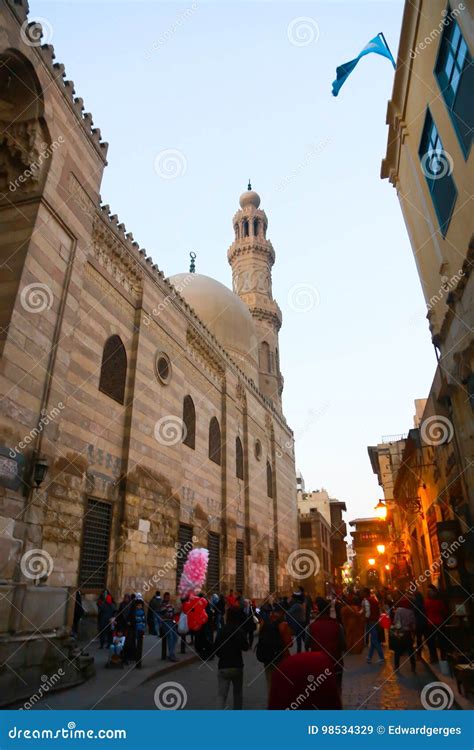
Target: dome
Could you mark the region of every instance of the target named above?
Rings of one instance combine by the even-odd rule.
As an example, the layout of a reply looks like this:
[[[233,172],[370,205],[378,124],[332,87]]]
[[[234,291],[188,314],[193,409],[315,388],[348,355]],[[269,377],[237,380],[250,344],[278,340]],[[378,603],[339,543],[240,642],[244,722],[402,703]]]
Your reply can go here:
[[[258,341],[254,321],[245,303],[233,292],[219,281],[204,275],[192,273],[183,273],[169,277],[170,283],[177,288],[181,295],[228,353],[248,376],[258,383]]]
[[[246,208],[248,206],[254,206],[257,210],[261,201],[260,196],[256,192],[251,189],[249,189],[243,193],[240,198],[239,202],[242,209]]]

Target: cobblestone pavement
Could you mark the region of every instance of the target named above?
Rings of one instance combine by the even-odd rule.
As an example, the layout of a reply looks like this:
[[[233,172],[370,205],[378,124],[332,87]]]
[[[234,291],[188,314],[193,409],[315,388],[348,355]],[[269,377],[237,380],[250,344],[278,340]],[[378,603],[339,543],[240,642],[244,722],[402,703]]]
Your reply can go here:
[[[80,686],[61,692],[51,694],[35,705],[35,709],[109,709],[116,710],[139,709],[157,710],[156,701],[166,701],[170,690],[184,706],[184,710],[215,709],[217,690],[217,659],[207,662],[195,661],[175,667],[160,659],[160,651],[157,639],[147,635],[144,650],[144,669],[105,670],[106,654],[92,644],[89,650],[96,658],[96,676]],[[403,663],[398,673],[393,670],[391,652],[387,652],[387,661],[382,665],[366,663],[366,649],[362,654],[346,656],[343,683],[343,708],[348,709],[399,709],[423,709],[420,699],[421,690],[426,684],[438,680],[423,662],[417,662],[417,675],[411,674],[409,662]],[[256,659],[255,654],[251,652],[244,654],[244,709],[266,709],[266,684],[262,666]],[[191,655],[189,649],[186,657],[180,656],[181,661]],[[228,707],[231,708],[231,694]]]
[[[396,673],[393,668],[393,655],[387,651],[385,663],[379,666],[375,661],[370,665],[366,663],[366,649],[361,655],[350,655],[345,658],[345,671],[343,681],[343,704],[345,709],[379,709],[390,710],[423,709],[420,700],[420,694],[424,686],[435,680],[434,676],[423,662],[417,662],[417,672],[414,676],[411,671],[409,662],[404,663],[402,658],[401,667]]]

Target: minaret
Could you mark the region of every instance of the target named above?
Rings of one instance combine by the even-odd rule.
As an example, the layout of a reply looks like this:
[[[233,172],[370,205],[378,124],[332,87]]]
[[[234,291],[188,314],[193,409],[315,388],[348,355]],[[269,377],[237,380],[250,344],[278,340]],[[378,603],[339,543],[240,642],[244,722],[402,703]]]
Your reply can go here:
[[[235,239],[228,251],[228,259],[232,268],[233,280],[233,290],[247,305],[254,319],[257,331],[259,350],[259,388],[264,395],[272,400],[276,408],[281,409],[281,395],[283,388],[283,378],[280,372],[278,334],[282,321],[280,308],[272,296],[272,282],[271,269],[275,260],[275,254],[272,244],[266,237],[268,221],[265,212],[259,209],[260,197],[252,188],[249,180],[248,190],[240,196],[240,208],[233,218]]]

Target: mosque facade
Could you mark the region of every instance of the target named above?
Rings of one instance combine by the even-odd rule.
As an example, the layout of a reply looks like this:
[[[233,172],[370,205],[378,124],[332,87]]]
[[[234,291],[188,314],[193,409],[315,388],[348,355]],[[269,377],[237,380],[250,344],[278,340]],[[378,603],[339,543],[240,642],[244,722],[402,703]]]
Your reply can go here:
[[[40,634],[57,634],[71,623],[75,592],[79,587],[86,603],[107,587],[117,601],[126,591],[141,591],[147,599],[156,588],[174,593],[184,558],[192,546],[205,546],[210,552],[207,592],[240,589],[258,600],[291,586],[287,558],[298,547],[293,435],[284,418],[278,338],[282,317],[272,294],[271,277],[275,254],[267,235],[267,218],[256,192],[245,189],[232,222],[233,241],[228,251],[234,290],[211,278],[190,271],[168,279],[98,195],[108,149],[49,44],[40,44],[37,28],[28,23],[26,1],[10,0],[2,5],[1,69],[3,97],[0,106],[3,136],[0,175],[2,294],[0,313],[1,399],[0,432],[0,648],[6,658],[12,641]]]

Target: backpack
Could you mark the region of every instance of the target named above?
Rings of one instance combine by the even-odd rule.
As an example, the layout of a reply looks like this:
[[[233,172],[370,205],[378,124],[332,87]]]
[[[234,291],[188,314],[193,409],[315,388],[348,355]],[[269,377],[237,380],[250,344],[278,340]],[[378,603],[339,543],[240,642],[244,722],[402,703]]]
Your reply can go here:
[[[258,642],[256,649],[256,659],[266,665],[271,663],[280,658],[283,650],[283,644],[279,629],[279,625],[276,623],[269,623],[263,625],[259,633]]]

